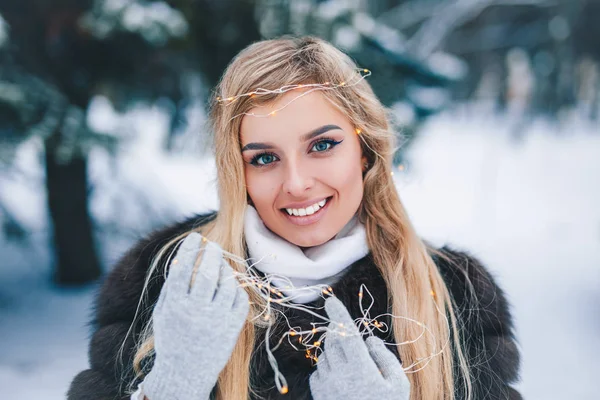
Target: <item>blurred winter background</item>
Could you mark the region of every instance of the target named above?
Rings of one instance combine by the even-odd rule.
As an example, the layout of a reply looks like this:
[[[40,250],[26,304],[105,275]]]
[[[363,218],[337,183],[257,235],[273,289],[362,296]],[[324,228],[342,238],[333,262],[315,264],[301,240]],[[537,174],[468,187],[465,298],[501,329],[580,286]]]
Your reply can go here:
[[[115,260],[142,235],[185,216],[216,208],[215,167],[207,142],[205,101],[231,57],[252,41],[288,33],[317,35],[333,42],[374,73],[368,79],[382,101],[392,109],[405,144],[396,155],[398,189],[421,235],[437,244],[449,243],[477,254],[494,273],[512,303],[523,360],[521,391],[527,399],[596,399],[600,360],[600,0],[168,0],[0,0],[0,399],[63,399],[72,376],[87,366],[88,325],[94,291]]]

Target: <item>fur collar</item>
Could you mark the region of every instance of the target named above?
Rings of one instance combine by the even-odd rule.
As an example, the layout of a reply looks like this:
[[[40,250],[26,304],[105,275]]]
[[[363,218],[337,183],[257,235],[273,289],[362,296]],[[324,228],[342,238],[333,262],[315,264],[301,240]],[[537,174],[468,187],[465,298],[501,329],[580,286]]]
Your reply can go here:
[[[160,248],[176,235],[202,225],[215,217],[215,213],[192,218],[151,234],[127,252],[107,276],[96,298],[92,337],[89,350],[90,368],[80,373],[74,378],[68,393],[68,400],[99,399],[129,399],[125,384],[132,379],[132,374],[120,366],[131,366],[134,352],[134,338],[140,334],[141,328],[149,317],[164,281],[161,273],[151,280],[141,308],[146,310],[127,339],[121,357],[119,351],[136,312],[148,266]],[[467,254],[444,247],[439,251],[443,256],[432,255],[455,303],[455,308],[467,355],[473,364],[471,371],[475,399],[521,399],[520,394],[509,385],[518,379],[519,355],[513,333],[513,325],[506,298],[489,273],[477,260]],[[308,378],[314,367],[303,351],[295,351],[288,343],[275,353],[281,371],[288,381],[290,392],[281,396],[274,385],[273,374],[260,341],[266,335],[259,330],[259,344],[253,354],[251,380],[264,399],[311,399]],[[346,306],[353,317],[360,316],[357,295],[361,283],[367,285],[376,300],[370,315],[387,313],[387,288],[370,254],[352,264],[348,273],[332,286],[335,294]],[[312,327],[306,314],[287,309],[286,313],[292,326]],[[270,339],[279,338],[288,327],[281,320]],[[463,390],[457,378],[456,400],[464,398]],[[393,342],[391,331],[388,335],[378,334],[383,340]],[[323,300],[318,298],[312,305],[322,306]],[[469,295],[468,286],[473,286],[474,296]]]
[[[254,384],[259,395],[268,399],[312,399],[308,382],[309,376],[316,368],[312,359],[307,358],[301,346],[296,349],[286,339],[274,353],[278,363],[279,369],[286,379],[289,387],[289,393],[285,396],[280,395],[275,386],[272,370],[268,362],[266,350],[264,345],[257,346],[252,361]],[[361,316],[358,300],[358,294],[361,284],[365,284],[373,295],[374,303],[370,313],[373,316],[387,313],[387,291],[385,282],[369,255],[355,262],[337,283],[331,285],[334,293],[346,306],[351,316],[356,319]],[[315,319],[311,315],[304,312],[286,308],[285,312],[291,326],[304,330],[310,330]],[[287,323],[280,319],[276,324],[269,340],[273,348],[288,329]],[[326,315],[323,309],[324,305],[324,298],[319,298],[314,301],[306,304],[316,308],[315,312],[321,315]],[[378,336],[386,341],[393,342],[393,335],[377,332]],[[259,340],[264,340],[265,331],[261,329],[258,333]],[[379,320],[390,325],[390,318]],[[391,347],[396,355],[395,347]]]

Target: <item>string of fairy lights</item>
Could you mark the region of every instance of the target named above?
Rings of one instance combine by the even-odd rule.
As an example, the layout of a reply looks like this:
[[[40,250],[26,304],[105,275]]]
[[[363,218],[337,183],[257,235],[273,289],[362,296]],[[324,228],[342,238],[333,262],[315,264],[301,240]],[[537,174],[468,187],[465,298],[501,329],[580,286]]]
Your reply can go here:
[[[288,84],[276,89],[271,89],[259,88],[249,92],[227,97],[216,97],[218,103],[224,106],[228,106],[240,99],[246,97],[254,98],[260,96],[274,94],[283,94],[292,90],[305,89],[302,93],[292,99],[283,105],[267,113],[262,114],[251,112],[242,112],[230,118],[230,121],[236,118],[244,115],[263,118],[275,116],[279,112],[284,109],[297,100],[317,90],[332,90],[354,86],[372,74],[370,70],[365,68],[356,68],[358,74],[350,78],[349,81],[316,83],[296,84]]]
[[[253,91],[227,97],[216,97],[217,102],[223,106],[228,106],[233,104],[242,98],[247,97],[253,98],[260,96],[274,94],[283,94],[293,90],[304,89],[301,94],[293,98],[283,105],[267,113],[260,114],[253,112],[244,112],[237,114],[230,118],[230,121],[241,116],[249,116],[263,118],[275,116],[279,112],[287,107],[292,103],[305,96],[315,91],[322,90],[333,90],[341,88],[345,88],[355,86],[363,80],[372,75],[372,71],[366,68],[355,68],[357,74],[346,81],[342,81],[337,83],[333,83],[328,81],[323,83],[289,84],[276,89],[272,89],[258,88]],[[355,134],[360,135],[363,131],[359,128],[355,128]],[[399,165],[397,170],[403,171],[405,166]],[[393,176],[394,172],[389,173]]]
[[[294,295],[285,295],[272,282],[276,279],[279,286],[283,280],[289,288],[294,285],[287,277],[275,274],[259,275],[254,267],[265,258],[252,263],[224,250],[223,256],[240,265],[245,272],[234,271],[233,279],[237,279],[241,287],[248,288],[265,300],[265,307],[252,319],[252,323],[259,319],[267,326],[264,340],[268,360],[274,373],[276,386],[280,393],[285,394],[289,391],[286,379],[280,371],[274,353],[286,340],[296,351],[304,351],[306,358],[313,360],[313,366],[317,364],[322,350],[321,345],[328,335],[348,336],[357,334],[345,328],[342,323],[333,324],[330,319],[314,311],[317,308],[301,303],[294,303],[294,299],[306,292],[313,293],[316,289],[322,298],[334,295],[332,286],[326,285],[319,285],[294,288]],[[440,355],[449,344],[449,337],[438,350],[435,336],[425,324],[412,318],[386,313],[371,317],[370,312],[374,304],[374,298],[366,286],[362,284],[357,295],[362,316],[354,320],[360,336],[374,335],[375,330],[385,333],[389,332],[389,326],[382,319],[388,317],[394,319],[402,319],[410,323],[414,323],[422,328],[420,334],[415,338],[399,343],[385,343],[396,346],[407,345],[422,340],[427,334],[431,337],[433,345],[432,352],[427,356],[415,359],[413,363],[403,368],[406,373],[415,373],[426,367],[432,359]],[[370,70],[363,68],[357,68],[358,75],[349,80],[336,83],[326,82],[322,83],[286,85],[274,90],[259,88],[254,91],[224,98],[217,97],[217,101],[224,106],[231,105],[241,98],[272,94],[282,94],[292,90],[305,89],[302,93],[280,107],[266,114],[261,114],[245,112],[235,115],[231,120],[243,115],[258,117],[272,117],[298,99],[317,90],[332,90],[356,85],[371,74]],[[283,310],[272,307],[273,303],[292,309],[299,310],[315,317],[319,322],[311,322],[312,328],[308,330],[292,326]],[[279,339],[273,348],[270,343],[271,330],[276,320],[274,313],[281,315],[288,329]],[[134,319],[139,315],[143,297],[150,278],[150,273],[146,278],[142,295],[139,300]],[[431,294],[437,312],[444,318],[449,333],[450,327],[446,314],[440,310],[435,300],[435,294],[432,290]],[[167,264],[178,264],[176,258],[171,261],[173,253],[167,257]],[[126,340],[122,342],[118,354],[124,353]],[[196,264],[192,276],[192,283],[198,271],[199,264]],[[365,295],[371,299],[368,306],[364,306]],[[133,323],[126,332],[126,338],[130,335],[133,328]],[[205,245],[210,241],[202,235],[202,241]],[[357,127],[355,131],[358,136],[363,132]],[[399,172],[404,170],[404,165],[398,165]],[[116,357],[121,363],[123,357]],[[329,329],[330,324],[336,329]]]
[[[250,322],[260,321],[266,328],[264,341],[268,360],[273,371],[276,386],[280,393],[285,394],[289,390],[286,379],[280,371],[274,353],[286,340],[294,350],[305,352],[305,356],[313,361],[316,366],[320,355],[323,351],[321,346],[328,335],[337,335],[344,336],[357,335],[356,330],[345,327],[343,323],[338,323],[316,312],[316,307],[300,303],[294,303],[294,299],[308,291],[318,290],[321,297],[334,296],[333,289],[330,285],[318,285],[295,288],[287,295],[280,290],[282,280],[290,289],[294,286],[287,277],[276,274],[260,275],[254,267],[266,257],[252,263],[231,253],[223,251],[223,257],[241,265],[245,273],[234,269],[233,279],[237,279],[241,287],[251,290],[263,299],[265,306]],[[390,328],[383,318],[399,319],[415,324],[421,328],[420,334],[415,337],[399,343],[385,343],[389,345],[400,346],[411,344],[430,336],[433,350],[428,356],[417,358],[409,365],[402,368],[407,373],[414,373],[426,367],[433,358],[439,356],[449,344],[449,337],[438,350],[436,337],[428,326],[412,318],[385,313],[372,317],[370,313],[375,301],[373,296],[365,284],[361,284],[357,296],[362,316],[354,320],[360,336],[372,336],[376,330],[383,333],[388,333]],[[299,310],[313,316],[316,322],[311,322],[312,329],[305,329],[291,325],[288,318],[281,308],[273,307],[273,302],[284,308]],[[281,316],[287,327],[285,332],[272,348],[270,343],[271,329],[276,322],[275,313]],[[449,322],[445,313],[440,310],[435,300],[435,293],[431,291],[431,296],[437,311],[445,320],[449,332]],[[194,270],[193,280],[201,263],[197,263]],[[202,244],[207,245],[209,240],[202,235]],[[279,287],[271,283],[276,279]],[[177,264],[177,259],[173,259],[173,264]]]
[[[389,345],[400,346],[412,344],[429,336],[433,344],[431,353],[427,356],[415,359],[410,365],[402,367],[406,373],[414,373],[426,367],[433,358],[439,356],[449,344],[449,337],[438,350],[436,338],[431,329],[421,322],[405,316],[398,316],[387,312],[373,317],[370,313],[374,303],[374,298],[366,285],[362,284],[357,295],[362,316],[353,320],[358,330],[351,329],[316,312],[316,308],[307,304],[295,303],[294,300],[305,293],[317,291],[321,297],[334,296],[333,289],[330,285],[316,285],[297,288],[285,295],[278,287],[292,288],[293,284],[287,277],[276,274],[260,275],[254,267],[264,258],[252,263],[224,250],[223,257],[242,266],[234,272],[233,279],[237,279],[241,287],[251,290],[264,300],[265,307],[250,321],[254,324],[258,319],[262,325],[267,325],[264,340],[268,360],[274,373],[275,384],[280,393],[285,394],[289,389],[285,376],[280,372],[274,353],[285,341],[295,350],[304,352],[306,357],[316,365],[323,350],[321,346],[328,335],[348,336],[352,335],[369,336],[375,335],[375,330],[386,334],[390,328],[384,319],[399,319],[418,325],[421,329],[417,337],[398,343],[385,343]],[[332,90],[354,86],[371,75],[371,70],[363,68],[356,68],[357,74],[347,81],[286,85],[276,89],[259,88],[250,92],[223,98],[217,97],[218,103],[224,106],[232,105],[241,98],[275,94],[283,94],[293,90],[303,89],[300,94],[281,106],[264,114],[245,112],[233,116],[230,120],[246,115],[256,117],[272,117],[295,101],[317,90]],[[273,302],[284,308],[295,309],[313,316],[316,322],[311,322],[312,329],[305,329],[292,325],[283,310],[273,306]],[[279,314],[287,327],[286,331],[275,343],[272,348],[270,343],[271,329],[275,323]],[[440,310],[435,300],[435,294],[432,290],[431,295],[437,311],[444,319],[449,333],[450,327],[446,314]],[[196,264],[192,278],[193,283],[199,264]],[[210,241],[202,235],[202,241],[205,245]],[[361,130],[357,128],[355,133],[362,134]],[[365,298],[370,298],[365,307]],[[404,166],[397,167],[402,171]],[[178,262],[174,258],[173,265]],[[278,284],[272,284],[276,280]]]

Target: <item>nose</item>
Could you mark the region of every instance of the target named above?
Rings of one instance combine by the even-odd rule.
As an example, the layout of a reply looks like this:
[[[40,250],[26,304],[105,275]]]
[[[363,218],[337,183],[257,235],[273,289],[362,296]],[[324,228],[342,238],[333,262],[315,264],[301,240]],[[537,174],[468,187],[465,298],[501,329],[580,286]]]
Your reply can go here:
[[[310,189],[314,186],[314,181],[309,168],[303,167],[296,161],[292,160],[288,160],[285,167],[285,172],[283,186],[283,191],[288,194],[295,197],[303,197],[306,191]]]

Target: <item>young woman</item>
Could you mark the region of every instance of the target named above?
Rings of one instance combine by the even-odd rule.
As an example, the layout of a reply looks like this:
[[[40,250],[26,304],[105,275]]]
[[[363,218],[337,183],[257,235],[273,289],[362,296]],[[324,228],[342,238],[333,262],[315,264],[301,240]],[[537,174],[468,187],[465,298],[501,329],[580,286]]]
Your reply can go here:
[[[320,38],[305,37],[260,41],[243,50],[227,68],[212,101],[211,118],[214,133],[220,204],[219,212],[198,216],[153,234],[129,251],[110,273],[97,298],[94,331],[90,346],[90,368],[75,376],[68,394],[68,399],[219,399],[223,400],[268,399],[521,399],[510,385],[518,379],[519,358],[509,308],[502,291],[480,263],[463,252],[431,248],[417,236],[402,205],[392,178],[393,137],[385,109],[374,95],[362,71],[344,54]]]

